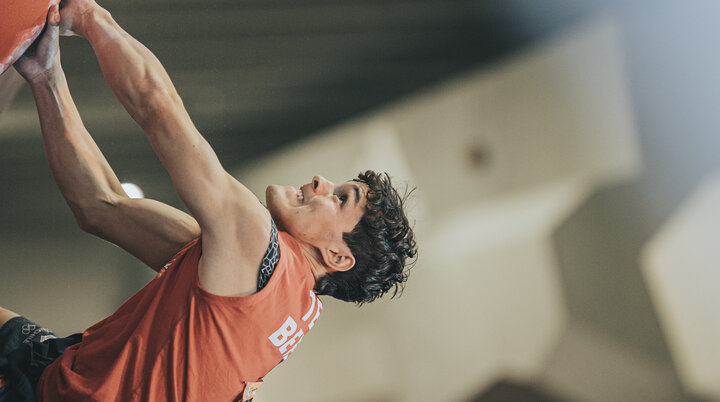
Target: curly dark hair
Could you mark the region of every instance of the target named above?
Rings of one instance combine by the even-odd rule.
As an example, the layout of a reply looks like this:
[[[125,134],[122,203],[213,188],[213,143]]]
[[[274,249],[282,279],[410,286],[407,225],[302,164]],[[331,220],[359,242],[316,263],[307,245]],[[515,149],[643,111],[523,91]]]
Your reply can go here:
[[[414,264],[417,251],[414,235],[404,211],[404,204],[412,191],[406,191],[402,197],[392,185],[391,178],[387,173],[381,175],[370,170],[359,174],[354,181],[364,183],[368,186],[366,210],[360,221],[351,232],[343,234],[343,239],[349,247],[355,259],[355,266],[347,271],[330,273],[317,280],[315,288],[318,293],[332,296],[338,299],[361,305],[375,300],[394,288],[392,297],[402,292],[410,269]]]

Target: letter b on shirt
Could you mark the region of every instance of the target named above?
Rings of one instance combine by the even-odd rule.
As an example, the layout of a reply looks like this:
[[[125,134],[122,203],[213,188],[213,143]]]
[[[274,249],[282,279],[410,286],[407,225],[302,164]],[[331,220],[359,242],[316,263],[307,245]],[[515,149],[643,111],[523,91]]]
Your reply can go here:
[[[290,315],[287,319],[283,325],[270,336],[269,339],[277,348],[287,342],[290,337],[294,335],[297,330],[297,324]]]

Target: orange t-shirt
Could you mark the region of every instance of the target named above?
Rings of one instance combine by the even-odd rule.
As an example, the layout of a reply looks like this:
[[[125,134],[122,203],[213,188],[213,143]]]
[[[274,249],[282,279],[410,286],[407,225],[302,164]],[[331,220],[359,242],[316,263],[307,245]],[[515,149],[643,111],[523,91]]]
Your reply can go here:
[[[123,304],[114,314],[86,330],[80,343],[69,348],[43,372],[36,390],[39,401],[97,400],[102,401],[229,401],[249,399],[263,377],[294,350],[302,338],[314,325],[322,309],[322,303],[313,291],[314,279],[308,262],[296,241],[287,233],[279,232],[280,260],[268,283],[260,292],[244,297],[224,297],[211,294],[201,288],[198,278],[198,264],[201,253],[201,243],[197,239],[186,246],[142,289]]]

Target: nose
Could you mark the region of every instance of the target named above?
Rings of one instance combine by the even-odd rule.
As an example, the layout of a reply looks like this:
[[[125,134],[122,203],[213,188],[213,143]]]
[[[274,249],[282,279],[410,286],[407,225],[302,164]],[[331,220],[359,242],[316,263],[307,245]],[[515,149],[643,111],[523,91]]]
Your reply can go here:
[[[331,194],[334,188],[334,184],[328,180],[321,176],[314,176],[312,183],[313,187],[313,191],[317,194]]]

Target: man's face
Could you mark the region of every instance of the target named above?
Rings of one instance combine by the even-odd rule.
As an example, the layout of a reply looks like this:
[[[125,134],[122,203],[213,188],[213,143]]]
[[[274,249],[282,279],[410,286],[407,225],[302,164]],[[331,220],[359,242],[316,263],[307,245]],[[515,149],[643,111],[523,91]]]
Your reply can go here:
[[[290,234],[297,240],[319,248],[328,247],[334,245],[339,241],[343,244],[342,233],[351,232],[365,213],[367,184],[350,181],[339,184],[335,184],[320,176],[315,176],[310,183],[303,185],[299,189],[289,186],[270,185],[266,190],[266,200],[267,206],[278,227]]]

